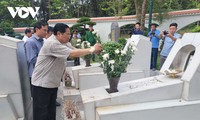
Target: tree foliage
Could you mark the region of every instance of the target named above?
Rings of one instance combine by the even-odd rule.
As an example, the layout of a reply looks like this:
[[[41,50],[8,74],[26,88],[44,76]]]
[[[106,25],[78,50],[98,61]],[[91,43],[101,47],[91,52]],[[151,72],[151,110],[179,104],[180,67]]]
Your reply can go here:
[[[71,27],[72,33],[74,30],[78,30],[82,37],[83,41],[85,41],[85,37],[83,36],[85,36],[85,32],[87,29],[86,30],[86,25],[91,25],[92,26],[96,25],[96,22],[92,22],[90,18],[88,17],[81,17],[78,21],[77,19],[77,24],[75,24]]]
[[[31,6],[31,2],[28,0],[1,0],[0,3],[0,21],[1,19],[0,24],[0,34],[5,35],[3,34],[7,34],[9,35],[14,34],[12,28],[15,27],[22,27],[26,26],[27,27],[31,26],[34,21],[34,20],[30,15],[28,18],[24,19],[20,18],[17,14],[15,18],[12,18],[12,17],[7,8],[8,7],[27,7]]]
[[[4,33],[8,32],[9,34],[11,28],[16,27],[30,27],[37,20],[44,20],[48,21],[50,19],[59,19],[70,18],[91,17],[96,17],[117,16],[130,15],[134,15],[136,14],[138,19],[137,20],[144,24],[144,15],[149,12],[149,1],[147,0],[1,0],[0,3],[0,20],[1,18],[0,25],[0,31]],[[162,23],[163,18],[164,19],[168,16],[165,14],[169,11],[189,9],[200,8],[200,0],[153,0],[153,12],[158,14],[155,19],[161,23]],[[22,19],[17,16],[13,19],[12,17],[7,9],[8,6],[13,7],[40,7],[40,8],[39,12],[36,17],[38,19],[33,19],[30,15],[27,19]]]

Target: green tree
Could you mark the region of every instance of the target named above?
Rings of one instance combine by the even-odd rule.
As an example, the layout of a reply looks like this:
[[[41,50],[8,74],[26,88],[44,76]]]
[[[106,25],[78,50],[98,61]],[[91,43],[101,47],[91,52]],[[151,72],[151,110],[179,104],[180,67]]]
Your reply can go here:
[[[81,36],[85,36],[86,26],[87,25],[91,25],[92,26],[96,25],[96,22],[93,22],[89,19],[91,18],[85,17],[81,17],[77,22],[77,24],[73,25],[72,28],[72,33],[75,29],[79,29],[78,30],[81,34]],[[84,40],[84,37],[81,38]]]
[[[100,6],[102,12],[102,16],[117,16],[130,15],[134,13],[131,11],[135,9],[133,9],[134,5],[133,7],[131,3],[132,0],[103,0],[100,5]]]
[[[134,3],[136,11],[137,21],[141,23],[141,29],[144,30],[145,26],[144,28],[145,24],[145,17],[147,9],[147,0],[143,0],[139,1],[138,0],[134,0]]]
[[[13,36],[14,33],[13,32],[12,28],[15,27],[30,27],[35,20],[30,16],[24,19],[20,18],[17,14],[15,18],[12,18],[12,17],[7,8],[8,7],[27,7],[31,6],[31,2],[28,0],[1,0],[0,3],[0,9],[1,7],[0,12],[0,26],[1,34],[4,35],[5,33],[9,35]]]

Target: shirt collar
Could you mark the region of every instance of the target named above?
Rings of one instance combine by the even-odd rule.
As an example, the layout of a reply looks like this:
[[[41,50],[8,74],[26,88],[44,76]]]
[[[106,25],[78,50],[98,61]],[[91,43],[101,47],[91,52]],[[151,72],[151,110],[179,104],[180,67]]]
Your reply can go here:
[[[139,28],[139,30],[135,28],[134,29],[134,30],[139,31],[141,30]]]
[[[32,37],[39,41],[43,41],[43,39],[40,39],[36,34],[32,34]]]

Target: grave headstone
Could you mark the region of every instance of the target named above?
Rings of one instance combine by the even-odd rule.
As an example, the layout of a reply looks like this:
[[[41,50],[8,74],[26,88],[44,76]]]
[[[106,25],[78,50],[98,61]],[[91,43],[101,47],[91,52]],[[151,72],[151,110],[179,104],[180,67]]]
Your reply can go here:
[[[81,95],[85,110],[85,115],[87,120],[120,120],[121,118],[125,118],[128,120],[136,119],[139,120],[145,120],[149,119],[160,120],[160,119],[165,120],[198,120],[200,116],[196,111],[200,111],[200,93],[199,95],[200,87],[199,89],[200,84],[199,80],[200,72],[200,43],[199,39],[200,37],[200,33],[189,33],[184,35],[182,39],[178,39],[173,47],[162,68],[161,67],[161,72],[165,72],[165,70],[172,69],[171,72],[179,68],[182,72],[178,74],[174,77],[169,74],[163,75],[157,75],[157,76],[134,80],[118,84],[118,88],[119,92],[114,93],[110,94],[106,91],[107,86],[99,87],[85,90],[81,91]]]
[[[136,51],[132,58],[130,62],[131,63],[127,68],[127,72],[122,74],[122,76],[120,82],[124,82],[127,81],[142,78],[151,76],[150,75],[150,67],[149,69],[150,64],[151,48],[151,44],[148,38],[144,36],[140,35],[133,35],[131,39],[129,39],[127,45],[132,41],[134,41],[138,50],[139,51]],[[82,90],[93,88],[101,86],[108,85],[108,81],[106,76],[107,75],[103,73],[103,69],[100,67],[100,63],[94,63],[96,64],[92,64],[92,66],[88,68],[83,66],[79,66],[73,67],[70,69],[68,70],[72,70],[73,76],[72,76],[74,79],[76,88]],[[145,50],[143,50],[143,48],[145,45]],[[145,59],[142,58],[146,55]]]
[[[120,33],[120,29],[117,22],[113,22],[111,25],[111,41],[118,41]]]
[[[31,106],[32,108],[32,103],[30,91],[30,81],[28,75],[27,63],[26,61],[24,47],[24,42],[20,40],[13,38],[5,36],[0,36],[0,57],[1,55],[0,64],[0,119],[3,120],[18,120],[16,119],[31,120],[32,118],[32,111]]]

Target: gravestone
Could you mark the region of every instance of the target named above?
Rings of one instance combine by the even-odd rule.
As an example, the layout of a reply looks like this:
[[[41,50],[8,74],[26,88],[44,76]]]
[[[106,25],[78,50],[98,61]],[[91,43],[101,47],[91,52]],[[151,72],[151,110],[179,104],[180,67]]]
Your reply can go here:
[[[127,72],[122,74],[122,77],[121,77],[119,82],[123,82],[131,80],[136,79],[147,77],[151,76],[150,75],[150,70],[149,65],[150,67],[151,46],[151,43],[147,37],[140,35],[133,35],[131,39],[129,39],[127,44],[128,46],[129,42],[134,41],[138,50],[135,53],[130,61],[131,64],[127,66]],[[100,67],[100,63],[95,63],[90,67],[78,66],[72,67],[67,70],[72,71],[72,76],[74,79],[75,83],[75,87],[78,89],[83,90],[97,87],[102,86],[108,85],[108,82],[106,74],[103,73],[103,69]],[[142,58],[146,55],[145,59]],[[145,45],[145,50],[143,49],[144,47]]]
[[[111,25],[111,41],[118,41],[120,33],[120,29],[117,22],[113,22]]]
[[[196,120],[200,119],[200,114],[196,111],[200,111],[200,84],[199,80],[200,72],[200,40],[200,33],[189,33],[184,35],[182,39],[178,39],[173,47],[162,68],[161,67],[161,72],[170,69],[180,69],[182,72],[175,77],[164,74],[130,81],[118,84],[118,88],[119,92],[114,93],[110,94],[106,91],[107,86],[99,87],[85,90],[81,91],[81,95],[85,110],[85,115],[87,120],[121,120],[122,118],[126,118],[126,120],[149,120],[147,119],[156,120]]]
[[[5,36],[0,36],[0,88],[0,119],[3,120],[32,120],[32,101],[30,91],[30,82],[28,74],[27,64],[25,56],[24,46],[24,42],[21,40]]]

